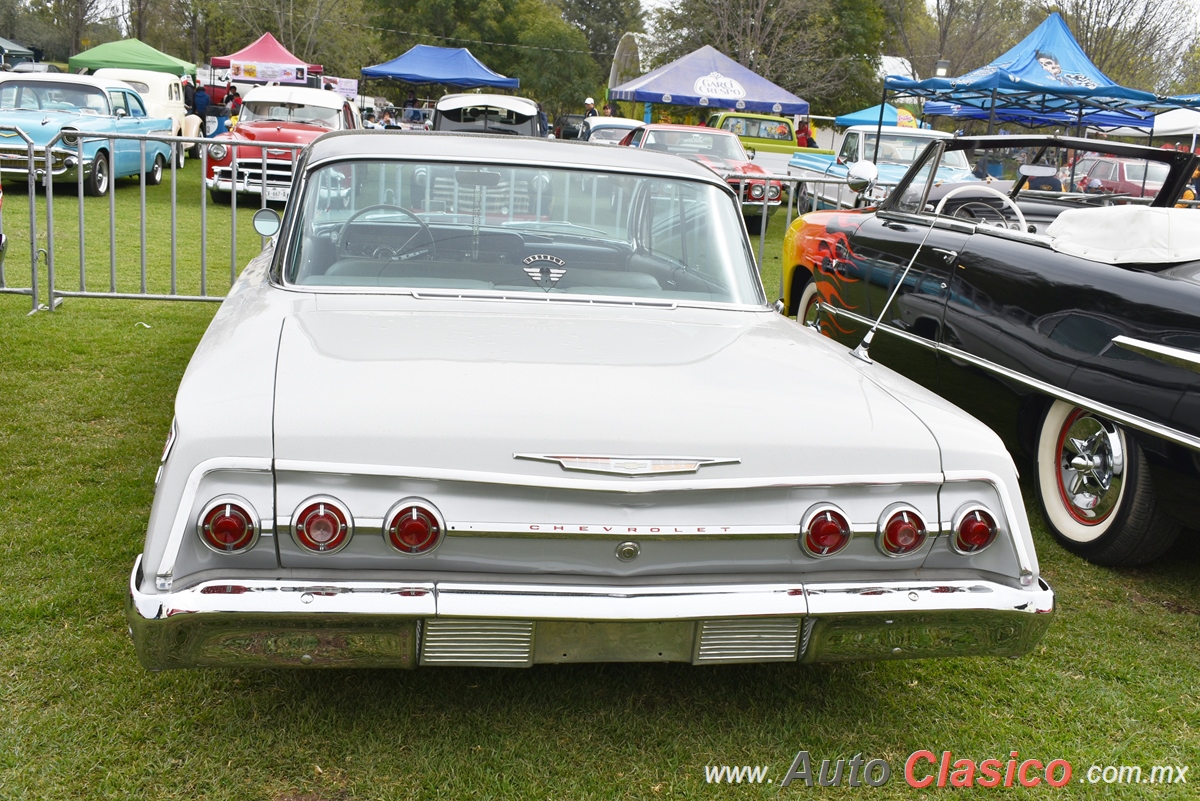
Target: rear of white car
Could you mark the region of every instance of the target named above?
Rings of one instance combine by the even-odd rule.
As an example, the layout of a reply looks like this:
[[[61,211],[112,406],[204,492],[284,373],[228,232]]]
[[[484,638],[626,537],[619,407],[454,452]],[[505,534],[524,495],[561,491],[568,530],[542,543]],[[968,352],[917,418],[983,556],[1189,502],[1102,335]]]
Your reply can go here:
[[[144,550],[132,574],[127,612],[140,658],[147,667],[509,665],[583,661],[793,662],[982,654],[1018,656],[1033,647],[1053,616],[1053,593],[1040,579],[1011,461],[993,433],[938,398],[778,315],[766,304],[731,190],[705,168],[632,150],[433,134],[330,136],[313,146],[276,244],[248,267],[199,346],[177,395],[175,435],[165,458]],[[763,410],[793,407],[800,398],[831,415],[784,427]],[[322,202],[331,171],[352,179],[347,209]],[[435,196],[435,178],[447,176],[453,191]]]

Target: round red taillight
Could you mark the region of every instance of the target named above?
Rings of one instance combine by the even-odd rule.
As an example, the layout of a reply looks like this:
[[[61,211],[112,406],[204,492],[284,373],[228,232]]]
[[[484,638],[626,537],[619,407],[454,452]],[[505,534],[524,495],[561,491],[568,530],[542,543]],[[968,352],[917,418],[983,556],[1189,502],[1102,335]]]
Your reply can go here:
[[[385,540],[392,548],[401,553],[411,555],[427,553],[437,547],[440,543],[444,529],[440,516],[430,505],[410,499],[398,503],[388,514],[384,531]]]
[[[304,503],[293,519],[293,533],[295,541],[304,549],[319,553],[332,553],[346,546],[352,536],[352,528],[348,513],[338,504],[328,499],[311,499]]]
[[[802,546],[807,553],[813,556],[826,556],[836,553],[846,546],[851,539],[852,533],[844,513],[835,507],[826,505],[811,510],[805,517],[800,538]]]
[[[908,508],[892,509],[881,522],[877,541],[880,549],[885,554],[891,556],[899,556],[911,553],[919,549],[927,539],[927,530],[924,522],[915,510]]]
[[[228,554],[244,552],[254,546],[258,537],[258,529],[255,516],[248,503],[241,499],[217,499],[209,505],[200,517],[198,528],[201,539],[209,548],[219,553]]]
[[[997,528],[995,520],[992,515],[983,508],[976,507],[968,510],[960,516],[955,532],[954,546],[960,553],[969,554],[981,551],[993,542],[997,533]]]

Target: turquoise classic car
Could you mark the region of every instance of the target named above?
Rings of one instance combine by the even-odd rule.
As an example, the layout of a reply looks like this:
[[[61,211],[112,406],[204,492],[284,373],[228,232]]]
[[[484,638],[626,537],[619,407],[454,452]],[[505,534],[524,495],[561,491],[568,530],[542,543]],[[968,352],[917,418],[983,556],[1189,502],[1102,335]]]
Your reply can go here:
[[[170,142],[146,141],[143,161],[141,140],[130,138],[108,139],[109,135],[157,134],[166,137],[173,133],[173,120],[148,116],[142,97],[129,85],[120,81],[78,75],[9,73],[0,76],[0,177],[27,177],[31,168],[28,144],[12,128],[18,128],[31,139],[34,149],[32,166],[40,183],[48,170],[55,181],[76,181],[82,168],[86,193],[93,196],[106,194],[111,178],[138,176],[144,169],[148,185],[158,184],[171,153]]]

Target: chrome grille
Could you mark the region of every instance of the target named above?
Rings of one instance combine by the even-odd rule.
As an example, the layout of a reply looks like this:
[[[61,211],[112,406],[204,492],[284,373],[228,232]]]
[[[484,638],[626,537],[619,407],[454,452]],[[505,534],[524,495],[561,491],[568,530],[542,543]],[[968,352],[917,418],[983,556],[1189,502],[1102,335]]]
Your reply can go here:
[[[533,622],[526,620],[502,620],[433,618],[426,621],[421,650],[421,665],[464,665],[526,667],[533,663]]]
[[[702,622],[695,660],[696,664],[711,663],[793,661],[797,659],[801,622],[799,618],[748,618],[750,619],[707,620]]]
[[[285,186],[290,188],[293,178],[293,161],[269,159],[266,162],[266,170],[267,186],[278,187]],[[238,160],[238,184],[246,183],[251,190],[262,186],[263,172],[263,162],[259,159]],[[214,174],[217,180],[227,182],[231,180],[232,172],[232,165],[215,167]]]

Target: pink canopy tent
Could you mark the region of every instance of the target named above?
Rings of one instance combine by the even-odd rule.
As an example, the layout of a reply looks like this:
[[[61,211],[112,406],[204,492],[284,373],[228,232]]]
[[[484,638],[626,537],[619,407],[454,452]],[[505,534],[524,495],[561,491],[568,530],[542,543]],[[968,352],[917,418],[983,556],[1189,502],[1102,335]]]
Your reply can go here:
[[[250,45],[230,55],[211,59],[212,68],[229,68],[234,81],[249,83],[275,81],[298,84],[306,83],[308,74],[320,74],[324,71],[321,65],[307,64],[288,51],[269,31]]]

